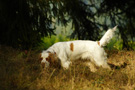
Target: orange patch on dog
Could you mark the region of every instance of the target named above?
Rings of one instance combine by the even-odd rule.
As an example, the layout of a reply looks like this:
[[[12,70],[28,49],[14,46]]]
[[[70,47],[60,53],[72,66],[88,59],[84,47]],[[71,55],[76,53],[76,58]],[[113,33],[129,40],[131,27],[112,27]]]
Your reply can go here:
[[[73,51],[74,47],[73,43],[71,43],[70,46],[70,50]]]
[[[98,40],[97,42],[100,47],[100,42]]]
[[[55,63],[55,62],[57,59],[56,53],[49,53],[49,55],[46,59],[46,61],[47,61],[51,63]]]
[[[54,62],[54,58],[52,53],[49,53],[49,55],[46,59],[47,61],[51,63]]]
[[[54,53],[49,53],[49,55],[46,59],[46,62],[47,60],[50,64],[50,66],[56,67],[60,67],[61,63],[56,54],[56,52]]]

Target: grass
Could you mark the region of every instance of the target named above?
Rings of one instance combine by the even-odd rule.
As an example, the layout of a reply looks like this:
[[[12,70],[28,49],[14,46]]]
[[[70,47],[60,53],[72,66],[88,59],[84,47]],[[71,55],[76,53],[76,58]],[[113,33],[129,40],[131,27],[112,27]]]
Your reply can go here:
[[[37,51],[30,51],[32,50],[26,51],[22,51],[13,49],[13,48],[1,46],[0,49],[0,90],[135,90],[135,62],[135,51],[119,51],[115,50],[107,51],[108,55],[108,63],[115,65],[115,69],[111,70],[107,70],[102,68],[99,68],[97,72],[94,73],[90,72],[89,68],[88,68],[84,66],[79,63],[77,64],[73,63],[69,70],[58,69],[56,68],[51,67],[48,69],[42,69],[38,60],[39,52]]]
[[[53,35],[50,37],[43,37],[42,40],[43,42],[38,45],[40,46],[35,49],[46,49],[55,43],[58,42],[66,41],[73,40],[73,39],[68,38],[68,37],[61,34],[57,35]]]

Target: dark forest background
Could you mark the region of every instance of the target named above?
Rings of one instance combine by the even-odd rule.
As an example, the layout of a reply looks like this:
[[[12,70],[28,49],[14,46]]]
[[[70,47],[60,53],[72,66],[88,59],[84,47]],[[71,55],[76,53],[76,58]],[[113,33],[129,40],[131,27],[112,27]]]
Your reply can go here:
[[[0,0],[0,44],[2,45],[6,45],[11,46],[15,48],[27,49],[32,48],[38,46],[38,44],[42,42],[41,38],[44,37],[48,36],[55,35],[56,23],[58,24],[56,25],[61,25],[66,27],[68,23],[72,23],[72,28],[73,32],[70,37],[72,38],[94,40],[98,40],[101,38],[100,33],[102,33],[104,29],[105,30],[116,25],[118,25],[119,33],[121,37],[122,41],[123,47],[128,49],[132,48],[130,44],[129,46],[129,41],[134,41],[135,35],[135,1],[133,0]],[[55,23],[53,20],[54,18],[56,21]]]

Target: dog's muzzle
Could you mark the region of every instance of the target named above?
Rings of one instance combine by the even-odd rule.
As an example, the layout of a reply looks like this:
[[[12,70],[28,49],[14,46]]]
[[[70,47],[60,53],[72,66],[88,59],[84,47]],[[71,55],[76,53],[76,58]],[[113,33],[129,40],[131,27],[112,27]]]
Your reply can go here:
[[[45,67],[45,63],[43,62],[41,62],[42,69],[43,68]]]
[[[44,69],[45,66],[45,68],[49,67],[49,62],[45,60],[44,62],[42,59],[41,64],[41,65]]]

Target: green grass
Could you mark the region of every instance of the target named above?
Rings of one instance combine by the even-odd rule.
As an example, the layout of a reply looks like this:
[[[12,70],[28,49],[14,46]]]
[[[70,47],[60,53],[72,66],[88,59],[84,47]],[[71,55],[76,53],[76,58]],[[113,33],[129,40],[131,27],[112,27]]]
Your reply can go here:
[[[60,35],[55,35],[57,36],[53,35],[50,37],[46,37],[42,38],[42,40],[43,42],[39,44],[39,47],[37,49],[41,50],[46,49],[52,45],[57,42],[67,41],[72,40],[66,36]]]
[[[115,37],[113,38],[112,39],[107,45],[106,48],[110,50],[115,50],[113,49],[118,50],[122,50],[123,48],[123,40],[122,39],[118,39]],[[135,50],[135,42],[131,41],[128,42],[129,48],[129,49],[134,50]]]
[[[1,46],[0,51],[0,90],[135,90],[135,70],[134,72],[135,66],[135,55],[134,57],[135,51],[119,51],[115,50],[107,51],[108,55],[108,62],[112,64],[117,66],[118,68],[112,70],[108,70],[101,68],[99,68],[97,72],[94,73],[90,72],[89,68],[85,66],[84,66],[80,63],[73,63],[69,70],[58,69],[51,67],[47,69],[42,69],[38,60],[39,54],[39,53],[40,52],[28,50],[30,51],[24,51],[16,50],[12,48],[3,46]],[[122,66],[125,62],[128,66]]]

